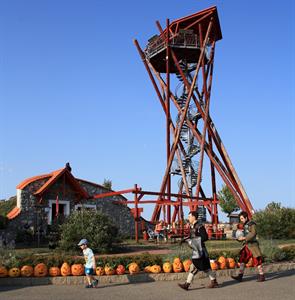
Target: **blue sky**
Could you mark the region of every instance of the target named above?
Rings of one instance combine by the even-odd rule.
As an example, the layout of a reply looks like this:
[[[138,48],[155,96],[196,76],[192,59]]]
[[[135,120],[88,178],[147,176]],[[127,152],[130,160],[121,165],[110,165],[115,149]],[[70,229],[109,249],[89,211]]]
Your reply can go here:
[[[295,10],[294,1],[257,1],[253,0],[201,1],[151,0],[146,2],[138,1],[64,1],[48,0],[41,1],[1,0],[0,5],[0,132],[1,136],[0,153],[0,200],[15,195],[15,186],[25,178],[62,168],[69,160],[76,177],[99,183],[103,182],[104,178],[111,179],[115,190],[130,188],[136,183],[146,190],[158,191],[165,168],[165,118],[151,83],[132,41],[136,37],[143,48],[147,40],[158,32],[154,22],[158,19],[165,28],[166,17],[173,20],[193,13],[213,5],[217,5],[223,39],[217,43],[211,104],[211,115],[234,165],[255,209],[261,209],[271,201],[281,202],[285,206],[294,207],[295,191],[295,144],[294,102],[295,62],[294,58]],[[152,207],[144,207],[144,216],[149,217]]]

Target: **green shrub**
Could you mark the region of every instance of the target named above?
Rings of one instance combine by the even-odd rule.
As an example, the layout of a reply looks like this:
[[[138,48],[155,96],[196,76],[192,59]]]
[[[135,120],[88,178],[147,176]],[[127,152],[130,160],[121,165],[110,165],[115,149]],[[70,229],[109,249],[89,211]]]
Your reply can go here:
[[[6,200],[1,200],[0,203],[0,215],[6,217],[6,216],[16,205],[16,197],[11,197],[10,199]]]
[[[295,209],[282,207],[280,203],[271,202],[273,203],[268,204],[266,208],[255,213],[253,219],[257,224],[257,232],[259,236],[268,239],[290,239],[295,238]]]
[[[262,252],[263,253],[263,257],[265,262],[270,262],[281,261],[286,260],[286,254],[280,248],[273,246],[269,246],[265,248],[264,248]]]
[[[5,216],[0,215],[0,229],[5,229],[7,226],[8,222],[8,218]]]
[[[285,254],[286,255],[286,259],[289,260],[294,260],[295,258],[295,245],[290,245],[292,246],[285,246],[282,248],[281,249]]]
[[[111,251],[114,243],[118,242],[118,231],[117,227],[113,225],[109,218],[101,213],[96,211],[91,211],[84,210],[80,211],[77,211],[71,214],[67,219],[63,225],[61,225],[61,239],[59,245],[61,249],[66,250],[76,250],[78,249],[77,245],[80,239],[85,238],[88,240],[90,248],[94,251],[100,253],[107,253]]]

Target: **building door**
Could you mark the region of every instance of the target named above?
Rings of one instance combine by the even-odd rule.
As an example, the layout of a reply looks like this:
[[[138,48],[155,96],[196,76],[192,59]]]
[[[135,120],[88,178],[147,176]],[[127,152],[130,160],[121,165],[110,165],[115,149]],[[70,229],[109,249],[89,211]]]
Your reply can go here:
[[[68,201],[62,200],[57,204],[59,205],[58,209],[59,207],[58,213],[59,217],[63,217],[63,218],[69,215],[70,213],[70,202]],[[49,204],[48,219],[48,224],[51,225],[52,223],[56,218],[56,200],[49,200]]]
[[[65,215],[65,204],[58,204],[58,215],[64,217]],[[52,204],[51,215],[51,219],[54,220],[55,220],[57,216],[56,215],[56,203],[54,203]]]

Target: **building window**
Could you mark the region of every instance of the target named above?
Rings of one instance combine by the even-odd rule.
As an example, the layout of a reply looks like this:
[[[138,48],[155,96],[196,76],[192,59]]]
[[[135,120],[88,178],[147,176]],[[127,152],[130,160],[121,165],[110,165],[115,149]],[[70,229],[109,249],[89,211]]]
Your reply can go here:
[[[92,204],[79,204],[75,205],[75,210],[82,210],[82,208],[86,209],[87,210],[96,210],[96,205]]]

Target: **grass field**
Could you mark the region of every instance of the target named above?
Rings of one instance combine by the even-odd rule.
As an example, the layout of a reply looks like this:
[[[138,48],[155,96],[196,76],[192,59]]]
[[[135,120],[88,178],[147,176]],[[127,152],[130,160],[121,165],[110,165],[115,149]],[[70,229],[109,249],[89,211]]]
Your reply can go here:
[[[179,243],[163,243],[157,244],[154,242],[150,242],[141,240],[137,244],[135,240],[126,240],[118,247],[117,247],[113,253],[115,255],[119,253],[128,253],[132,254],[132,252],[139,251],[147,252],[151,250],[162,249],[166,249],[171,250],[174,252],[185,251],[186,247],[190,251],[188,247],[184,245],[180,247]],[[234,240],[210,240],[206,242],[206,246],[209,252],[212,251],[236,251],[242,247],[240,243]],[[39,248],[22,248],[14,249],[13,251],[20,255],[25,253],[36,254],[43,254],[63,252],[60,250],[52,250],[45,247],[41,247]],[[285,245],[295,245],[295,239],[285,240],[266,240],[260,239],[259,241],[262,249],[268,247],[281,247]],[[3,251],[11,251],[9,248]],[[78,249],[76,254],[80,253]]]

